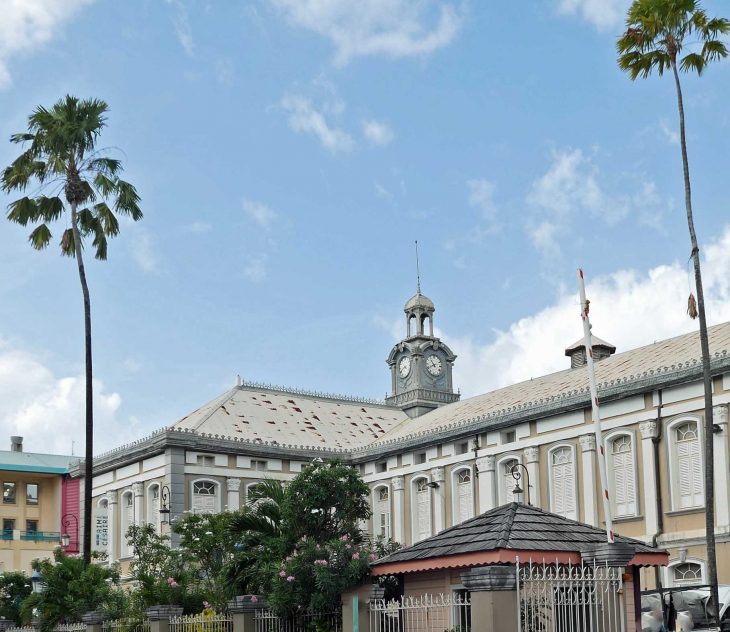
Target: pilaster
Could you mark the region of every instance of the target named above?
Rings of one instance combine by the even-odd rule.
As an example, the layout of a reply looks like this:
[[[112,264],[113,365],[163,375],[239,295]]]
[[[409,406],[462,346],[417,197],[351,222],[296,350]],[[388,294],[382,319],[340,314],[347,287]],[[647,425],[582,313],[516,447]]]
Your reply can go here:
[[[596,440],[594,435],[583,435],[579,439],[582,450],[582,468],[583,488],[584,492],[583,497],[584,522],[593,526],[598,526],[598,508],[596,492]]]
[[[657,422],[653,420],[640,422],[639,427],[641,435],[641,440],[643,475],[643,486],[644,511],[647,536],[652,536],[659,532],[659,517],[657,511],[657,504],[658,500],[655,475],[656,471],[656,460],[653,439],[657,437]]]
[[[132,484],[134,500],[134,523],[141,527],[144,523],[143,506],[144,508],[144,484],[141,482],[136,482]]]
[[[406,541],[405,508],[405,478],[402,476],[396,476],[391,479],[393,495],[393,523],[392,527],[393,539],[398,542],[405,545]]]
[[[479,513],[483,513],[496,507],[496,497],[495,466],[496,458],[493,456],[486,456],[476,459],[476,465],[479,482]]]
[[[226,479],[227,495],[227,505],[229,511],[236,511],[240,509],[240,489],[242,480],[239,478],[232,477]]]
[[[541,496],[539,459],[540,451],[539,447],[529,447],[524,450],[527,472],[528,470],[530,488],[529,489],[529,500],[532,505],[536,507],[541,507]]]
[[[185,478],[184,474],[185,460],[185,449],[181,447],[170,447],[166,449],[165,458],[165,468],[164,483],[170,491],[170,497],[169,501],[170,511],[169,517],[171,521],[181,519],[185,508]],[[174,548],[180,543],[180,536],[172,531],[168,525],[168,534],[171,539],[171,544]]]
[[[108,505],[109,520],[108,549],[108,561],[110,565],[118,559],[117,554],[119,546],[119,527],[118,504],[118,492],[115,490],[111,490],[106,493]]]
[[[713,431],[714,465],[715,495],[715,513],[717,526],[724,526],[730,524],[730,492],[728,479],[730,470],[730,459],[728,439],[728,406],[724,404],[713,407],[713,424],[720,431]]]
[[[446,528],[446,513],[445,490],[445,476],[443,467],[437,467],[432,469],[430,473],[432,482],[438,483],[438,487],[434,489],[434,532],[436,534],[442,531]]]

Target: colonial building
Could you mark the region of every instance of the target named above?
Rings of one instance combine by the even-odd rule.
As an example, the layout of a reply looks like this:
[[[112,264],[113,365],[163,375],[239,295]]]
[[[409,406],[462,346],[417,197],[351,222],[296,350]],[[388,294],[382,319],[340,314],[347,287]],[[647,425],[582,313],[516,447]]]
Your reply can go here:
[[[74,479],[69,476],[69,463],[76,461],[77,457],[23,452],[23,438],[14,436],[11,440],[11,451],[0,451],[0,476],[2,480],[3,494],[0,512],[2,527],[0,534],[0,571],[18,570],[31,571],[31,561],[36,558],[51,558],[54,547],[61,545],[62,532],[67,533],[69,542],[65,549],[69,553],[79,553],[78,513],[79,505],[79,478]]]
[[[384,401],[342,397],[238,381],[234,388],[180,420],[146,438],[97,457],[94,464],[95,546],[108,551],[111,559],[128,561],[132,553],[123,535],[130,524],[146,521],[167,532],[166,518],[188,511],[217,511],[242,507],[250,485],[265,477],[288,481],[312,458],[338,456],[359,469],[371,487],[373,517],[366,526],[370,533],[412,544],[485,511],[518,499],[585,524],[602,527],[604,519],[583,342],[567,346],[565,370],[464,400],[454,390],[451,370],[458,357],[433,334],[434,303],[419,292],[405,305],[405,336],[387,356],[393,394]],[[710,328],[714,420],[704,420],[699,338],[696,332],[619,354],[613,345],[594,337],[596,368],[615,531],[627,537],[656,542],[671,552],[665,582],[672,585],[705,580],[704,434],[712,431],[715,450],[716,520],[720,581],[730,583],[730,445],[728,437],[728,405],[730,401],[730,322]],[[526,493],[517,494],[512,469],[517,464],[529,474],[519,481]],[[75,476],[83,475],[80,463],[72,469]],[[645,586],[654,584],[647,572]]]

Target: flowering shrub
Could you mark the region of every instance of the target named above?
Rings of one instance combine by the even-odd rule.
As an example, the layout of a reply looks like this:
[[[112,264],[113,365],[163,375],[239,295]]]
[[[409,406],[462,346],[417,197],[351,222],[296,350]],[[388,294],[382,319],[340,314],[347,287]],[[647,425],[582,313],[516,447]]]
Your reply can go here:
[[[281,616],[289,616],[301,611],[318,612],[329,612],[339,609],[341,592],[362,582],[370,573],[370,564],[378,556],[365,544],[354,543],[351,535],[346,534],[337,538],[320,543],[304,536],[298,543],[293,552],[282,561],[276,573],[268,598],[269,605]]]

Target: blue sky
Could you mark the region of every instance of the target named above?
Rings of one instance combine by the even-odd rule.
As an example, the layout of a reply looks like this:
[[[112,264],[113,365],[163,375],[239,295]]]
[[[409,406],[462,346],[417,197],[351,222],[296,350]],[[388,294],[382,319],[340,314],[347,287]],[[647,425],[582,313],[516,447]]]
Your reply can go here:
[[[436,303],[435,325],[457,354],[456,382],[466,396],[567,366],[561,351],[581,335],[575,302],[575,268],[584,266],[595,297],[594,331],[623,350],[693,329],[683,312],[689,287],[684,262],[689,257],[674,88],[668,77],[633,83],[616,68],[614,48],[627,0],[538,0],[522,3],[453,2],[442,0],[259,0],[237,2],[170,0],[39,0],[36,11],[0,0],[0,42],[0,140],[24,129],[27,116],[37,104],[50,105],[66,93],[103,98],[112,108],[101,145],[118,148],[127,178],[139,188],[145,219],[135,226],[125,222],[106,263],[90,262],[99,451],[173,422],[232,386],[236,373],[250,380],[381,398],[390,384],[385,358],[404,328],[402,306],[415,290],[414,239],[420,240],[422,290]],[[83,324],[81,295],[74,262],[29,248],[26,229],[3,222],[0,236],[0,429],[26,435],[27,449],[69,451],[71,440],[82,441]],[[730,319],[727,280],[727,171],[730,63],[722,62],[701,78],[684,78],[697,229],[707,257],[711,321]],[[18,149],[3,141],[0,160],[6,166]],[[715,0],[704,4],[712,15],[724,8]]]

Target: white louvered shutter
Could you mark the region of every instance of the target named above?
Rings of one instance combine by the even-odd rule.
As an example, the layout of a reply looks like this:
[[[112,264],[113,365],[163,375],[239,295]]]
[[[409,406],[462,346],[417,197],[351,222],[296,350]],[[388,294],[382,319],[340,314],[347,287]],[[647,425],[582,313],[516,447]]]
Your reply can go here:
[[[684,425],[677,429],[677,441],[676,446],[677,454],[678,488],[681,509],[703,505],[703,481],[700,448],[696,423],[692,422]]]
[[[636,515],[636,489],[635,468],[631,440],[627,435],[618,438],[612,443],[613,449],[614,496],[616,507],[616,515],[619,517]]]
[[[510,503],[516,500],[513,490],[517,483],[516,479],[512,476],[511,469],[518,461],[512,460],[504,464],[504,503]]]
[[[418,508],[418,529],[419,541],[429,537],[431,530],[430,525],[431,521],[430,512],[430,491],[428,487],[423,488],[419,484],[418,498],[417,496]]]
[[[473,503],[471,477],[469,472],[466,471],[459,474],[459,522],[462,522],[472,517]]]
[[[390,538],[390,522],[389,501],[380,501],[379,511],[380,515],[380,535],[386,538]]]
[[[572,460],[572,451],[568,448],[559,448],[553,452],[552,458],[553,462],[553,512],[568,517],[575,517],[574,476],[574,468]]]

